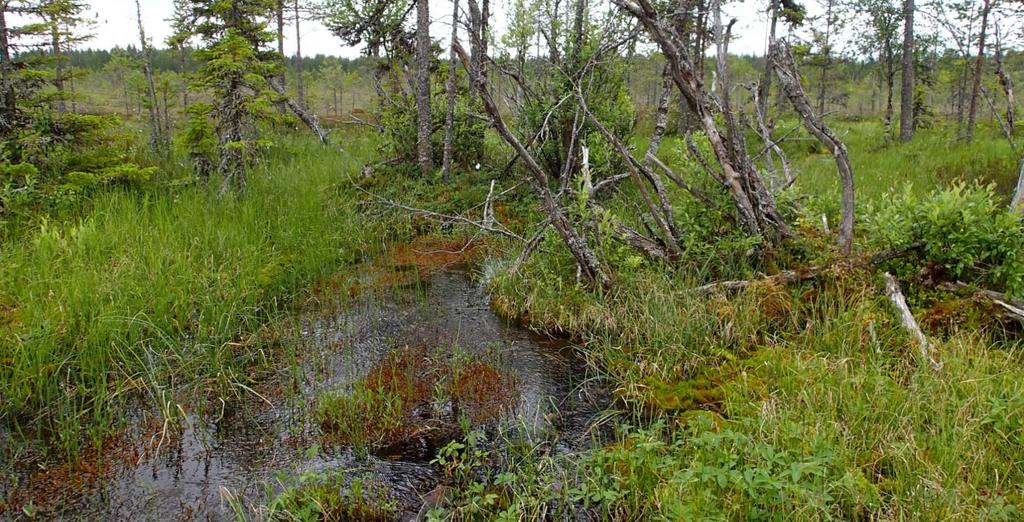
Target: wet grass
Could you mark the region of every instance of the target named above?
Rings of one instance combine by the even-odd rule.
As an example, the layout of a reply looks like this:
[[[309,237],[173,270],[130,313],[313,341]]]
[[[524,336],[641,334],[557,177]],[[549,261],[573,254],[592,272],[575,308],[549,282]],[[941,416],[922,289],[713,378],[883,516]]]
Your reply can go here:
[[[349,139],[345,151],[329,151],[301,139],[282,138],[264,164],[251,173],[249,188],[245,194],[219,198],[198,187],[143,193],[114,190],[95,197],[87,213],[70,222],[44,223],[23,238],[0,246],[0,300],[3,318],[0,322],[0,415],[13,432],[41,438],[72,456],[85,440],[97,441],[119,421],[118,405],[126,396],[142,394],[167,415],[175,415],[177,390],[188,385],[220,394],[241,394],[253,371],[273,364],[269,347],[250,334],[281,311],[282,307],[316,280],[376,249],[384,234],[361,217],[346,175],[355,173],[370,150],[370,139]]]
[[[241,393],[262,369],[274,367],[272,338],[250,334],[316,280],[311,300],[412,285],[437,268],[488,255],[481,272],[492,289],[495,309],[539,329],[566,333],[583,342],[593,367],[612,383],[618,412],[615,441],[590,451],[555,455],[551,441],[509,438],[492,445],[476,427],[491,422],[515,383],[486,360],[459,356],[457,350],[417,347],[396,350],[351,387],[318,395],[315,416],[324,441],[405,457],[402,442],[443,432],[424,459],[433,459],[446,479],[433,516],[452,519],[533,519],[581,512],[605,519],[1020,519],[1024,500],[1024,373],[1018,341],[975,303],[921,291],[909,295],[928,333],[937,342],[944,368],[936,373],[920,361],[872,273],[840,267],[799,285],[754,284],[740,293],[699,296],[687,289],[712,280],[739,278],[833,259],[832,240],[813,223],[798,223],[804,238],[765,262],[755,262],[746,253],[756,242],[730,234],[687,196],[672,190],[687,231],[687,262],[680,268],[653,267],[607,240],[599,253],[618,275],[614,292],[590,293],[577,282],[572,260],[551,236],[515,275],[507,270],[520,245],[437,236],[389,250],[388,259],[359,281],[336,271],[381,248],[386,235],[408,236],[436,228],[409,218],[387,231],[368,225],[343,177],[359,160],[288,142],[254,178],[249,195],[221,202],[197,190],[149,196],[116,192],[98,198],[92,212],[75,223],[48,225],[5,247],[0,304],[0,360],[16,362],[0,371],[4,419],[18,430],[44,429],[65,448],[74,448],[84,427],[99,434],[118,421],[112,407],[123,395],[143,393],[163,407],[185,385],[223,393]],[[996,183],[1003,191],[1014,169],[1004,143],[987,128],[972,145],[956,142],[948,129],[924,130],[912,144],[881,147],[877,123],[837,123],[853,155],[862,207],[869,208],[888,192],[909,183],[923,193],[960,178]],[[271,499],[269,514],[278,519],[389,519],[394,509],[371,485],[325,474],[303,478]],[[802,142],[786,144],[802,174],[786,198],[786,211],[803,216],[835,215],[836,187],[832,159]],[[449,190],[398,179],[396,186],[425,207],[453,211],[483,200],[479,183],[466,177]],[[534,211],[527,200],[503,205],[498,218],[521,223]],[[671,139],[663,150],[675,161]]]

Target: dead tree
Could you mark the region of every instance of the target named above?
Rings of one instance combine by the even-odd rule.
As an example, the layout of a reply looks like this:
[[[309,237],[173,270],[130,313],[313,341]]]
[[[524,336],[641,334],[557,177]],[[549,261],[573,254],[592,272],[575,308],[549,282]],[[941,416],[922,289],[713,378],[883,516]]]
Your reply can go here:
[[[1002,39],[998,23],[994,24],[995,36],[994,69],[1005,96],[1007,105],[1005,117],[1007,125],[1011,129],[1015,128],[1016,118],[1016,103],[1013,80],[1009,73],[1005,70],[1002,57]]]
[[[720,182],[726,187],[736,208],[739,222],[751,235],[762,235],[771,242],[792,236],[792,232],[778,210],[774,198],[763,185],[744,148],[733,141],[741,138],[737,133],[724,134],[715,120],[715,101],[705,89],[703,79],[698,74],[692,58],[681,44],[683,40],[676,30],[652,6],[648,0],[614,0],[615,4],[639,20],[664,55],[673,80],[685,99],[691,111],[696,115],[712,147],[716,160],[721,166]]]
[[[280,100],[314,133],[321,142],[326,144],[328,141],[328,131],[322,127],[317,116],[295,100],[287,96],[283,85],[279,83],[278,77],[267,77],[268,85],[280,96]]]
[[[853,172],[845,146],[824,122],[813,111],[800,82],[800,76],[791,51],[787,43],[780,39],[771,46],[769,58],[772,62],[783,89],[808,131],[827,147],[835,158],[841,183],[842,195],[841,221],[839,235],[839,244],[843,254],[849,254],[852,248],[855,211],[855,197]]]
[[[294,0],[293,8],[294,12],[295,33],[296,41],[296,83],[297,103],[301,106],[306,106],[304,81],[303,76],[303,60],[301,48],[301,32],[300,27],[301,17],[299,0]]]
[[[936,348],[925,336],[908,306],[897,281],[892,275],[887,272],[884,274],[886,293],[899,312],[902,325],[914,339],[922,359],[930,365],[936,371],[942,369],[942,364],[935,358]]]
[[[539,197],[542,207],[550,222],[560,236],[575,259],[580,273],[589,284],[605,288],[611,287],[611,279],[583,237],[573,226],[551,189],[549,176],[523,144],[507,126],[491,93],[481,69],[471,59],[459,43],[455,41],[454,48],[459,58],[469,75],[471,84],[479,94],[485,110],[492,120],[495,129],[501,138],[515,150],[530,174],[533,187]],[[476,0],[469,0],[471,22],[475,28],[481,26],[481,15]],[[481,50],[480,63],[485,61],[479,34],[469,34],[475,48]]]
[[[1024,213],[1024,157],[1019,162],[1019,167],[1018,178],[1013,195],[1011,199],[1010,208],[1022,213]]]
[[[972,141],[975,128],[978,98],[980,94],[981,88],[982,73],[985,59],[985,53],[986,37],[988,21],[991,9],[991,0],[984,0],[981,13],[981,26],[978,38],[978,53],[975,60],[971,94],[967,118],[967,126],[965,138],[968,142]]]
[[[415,60],[416,64],[415,81],[415,95],[417,110],[417,157],[421,175],[429,175],[433,170],[431,142],[432,127],[431,114],[430,85],[430,71],[431,45],[429,31],[430,22],[428,0],[416,0],[417,23],[415,39]]]
[[[902,65],[902,76],[900,122],[900,141],[909,142],[913,136],[914,127],[913,104],[915,83],[914,78],[914,21],[915,7],[914,0],[903,0],[904,31]]]
[[[147,88],[146,92],[151,130],[151,145],[154,151],[162,153],[167,150],[165,137],[163,136],[162,127],[159,115],[153,70],[151,49],[145,35],[144,27],[142,22],[141,7],[139,0],[135,0],[139,38],[143,59],[144,76]]]
[[[453,5],[451,44],[448,72],[448,78],[446,87],[447,93],[447,103],[445,115],[445,132],[442,164],[443,168],[443,178],[445,182],[449,181],[453,157],[454,141],[454,113],[457,91],[457,68],[456,64],[457,58],[454,47],[458,39],[459,0],[454,0]]]

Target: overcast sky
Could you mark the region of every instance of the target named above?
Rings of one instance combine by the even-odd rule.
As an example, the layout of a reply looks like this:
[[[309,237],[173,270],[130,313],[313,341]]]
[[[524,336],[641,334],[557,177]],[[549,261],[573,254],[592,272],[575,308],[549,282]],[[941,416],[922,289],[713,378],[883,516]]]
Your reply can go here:
[[[91,0],[91,11],[98,23],[95,38],[84,45],[93,48],[111,48],[117,46],[138,45],[134,0]],[[726,14],[739,20],[733,32],[739,37],[731,44],[730,51],[741,54],[763,54],[766,40],[766,28],[763,1],[748,0],[730,6]],[[359,55],[359,49],[344,46],[319,23],[305,21],[302,25],[302,47],[304,56],[321,54],[355,57]],[[156,47],[161,47],[170,30],[167,20],[172,15],[172,0],[142,0],[143,19],[147,35]],[[441,0],[430,0],[432,24],[431,31],[433,37],[447,42],[450,33],[451,3]],[[506,8],[510,5],[511,0],[492,0],[492,7],[495,11],[494,22],[499,35],[503,30]],[[286,35],[286,49],[289,55],[294,53],[294,27],[288,27]],[[812,5],[811,13],[816,12]]]

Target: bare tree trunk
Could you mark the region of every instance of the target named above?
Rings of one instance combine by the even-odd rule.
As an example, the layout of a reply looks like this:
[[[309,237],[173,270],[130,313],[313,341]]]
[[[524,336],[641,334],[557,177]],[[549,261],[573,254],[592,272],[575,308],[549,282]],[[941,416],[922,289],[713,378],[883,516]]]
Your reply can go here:
[[[818,95],[818,114],[824,114],[825,112],[827,89],[827,79],[828,71],[831,65],[831,32],[833,24],[833,15],[834,1],[829,0],[826,7],[825,21],[826,25],[824,34],[823,53],[820,69]]]
[[[648,158],[647,164],[649,165],[651,157],[656,157],[667,128],[669,107],[673,90],[673,82],[672,77],[667,65],[664,65],[662,72],[662,78],[661,93],[659,99],[655,117],[655,127],[649,142],[645,158]]]
[[[165,145],[160,118],[152,66],[150,49],[146,39],[141,14],[141,5],[139,0],[135,0],[137,13],[137,20],[141,50],[143,54],[143,62],[144,74],[147,87],[148,108],[151,130],[151,144],[155,152],[161,152],[165,151]]]
[[[915,9],[914,0],[904,0],[903,10],[904,18],[904,29],[902,67],[901,104],[900,121],[900,140],[907,143],[912,139],[914,130],[914,115],[913,111],[915,82],[914,77],[914,19]]]
[[[774,199],[761,183],[759,175],[752,168],[744,150],[724,138],[715,120],[710,97],[704,88],[703,80],[697,75],[695,66],[685,52],[675,43],[680,40],[658,15],[648,0],[614,0],[616,4],[639,20],[662,51],[672,74],[673,80],[686,99],[690,108],[698,117],[721,167],[722,174],[719,180],[729,191],[737,211],[739,223],[752,235],[765,235],[770,240],[777,240],[781,237],[792,237],[792,232],[777,209]],[[741,150],[741,161],[735,161],[734,156]]]
[[[1024,213],[1024,157],[1019,162],[1019,167],[1018,178],[1014,192],[1011,199],[1010,208],[1022,213]]]
[[[985,48],[988,18],[991,6],[990,0],[984,0],[982,10],[982,17],[978,43],[978,52],[974,66],[974,73],[970,100],[967,118],[967,126],[965,138],[968,142],[973,140],[976,122],[977,103],[980,92],[983,66],[985,57]]]
[[[301,39],[300,22],[301,18],[299,0],[294,0],[294,7],[295,26],[296,42],[296,78],[297,102],[304,107],[306,106],[304,81],[303,74],[303,61],[301,47]]]
[[[64,59],[62,55],[60,30],[57,19],[53,17],[50,22],[51,28],[51,42],[55,65],[54,85],[57,91],[56,103],[58,113],[64,113],[66,109],[64,81]]]
[[[13,65],[11,59],[11,50],[6,16],[7,12],[7,6],[5,2],[0,8],[0,61],[0,76],[2,101],[0,108],[0,135],[5,136],[13,129],[16,116],[16,100],[13,83]]]
[[[995,71],[1006,98],[1007,107],[1005,116],[1007,125],[1011,130],[1014,129],[1016,120],[1016,104],[1013,81],[1012,78],[1003,67],[1002,52],[1002,42],[998,24],[995,24],[995,32],[996,40],[994,62]]]
[[[894,91],[895,73],[894,54],[889,44],[885,44],[883,52],[885,59],[886,105],[884,120],[884,130],[885,134],[884,139],[887,144],[891,140],[894,114]]]
[[[450,179],[453,158],[454,124],[454,113],[457,91],[457,55],[454,47],[458,40],[458,26],[459,0],[453,0],[453,7],[452,29],[447,86],[447,104],[445,116],[445,131],[443,155],[443,179],[447,183]]]
[[[242,106],[244,84],[241,78],[232,78],[228,83],[224,97],[220,101],[217,108],[218,134],[219,138],[218,147],[220,157],[217,171],[222,175],[220,194],[225,195],[233,190],[242,191],[246,188],[246,179],[245,175],[247,151],[241,146],[245,141],[247,120],[245,110]]]
[[[433,167],[431,144],[432,125],[431,116],[430,83],[430,43],[429,26],[430,22],[428,0],[416,0],[417,14],[416,43],[416,94],[418,127],[417,140],[417,154],[421,175],[428,175],[432,173]]]
[[[756,112],[763,117],[767,112],[767,105],[771,90],[772,76],[772,61],[766,56],[763,75],[757,89]],[[773,44],[776,40],[779,0],[771,0],[770,11],[770,19],[769,46]]]
[[[895,278],[887,272],[884,274],[886,285],[886,292],[891,301],[900,313],[901,321],[904,327],[912,336],[915,340],[918,347],[921,358],[931,366],[936,371],[941,369],[942,365],[935,357],[936,350],[933,344],[928,341],[910,310]]]
[[[284,29],[285,25],[284,12],[284,0],[276,0],[275,5],[276,31],[277,46],[281,61],[281,69],[278,75],[278,81],[283,89],[286,84],[286,75],[285,73],[287,60],[286,58],[284,44]],[[283,115],[286,111],[285,103],[277,103],[279,113]]]
[[[839,244],[843,253],[848,255],[852,250],[855,214],[855,196],[853,172],[845,146],[824,122],[813,111],[800,83],[800,76],[788,45],[784,42],[777,42],[773,45],[770,56],[784,91],[796,110],[807,130],[829,149],[836,161],[842,188],[842,212],[839,235]]]

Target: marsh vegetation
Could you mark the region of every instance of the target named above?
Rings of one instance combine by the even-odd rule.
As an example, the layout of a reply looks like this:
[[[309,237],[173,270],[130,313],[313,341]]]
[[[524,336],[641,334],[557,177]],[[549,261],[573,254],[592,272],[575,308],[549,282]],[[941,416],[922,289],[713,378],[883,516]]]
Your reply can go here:
[[[126,49],[88,50],[89,6],[73,0],[11,0],[0,8],[0,515],[14,519],[477,520],[1020,519],[1024,508],[1024,220],[1024,153],[1013,85],[1024,80],[1021,5],[1013,2],[759,2],[768,43],[757,57],[729,51],[745,26],[730,19],[733,2],[573,1],[453,2],[439,15],[428,2],[362,1],[177,0],[169,39],[149,41],[141,1],[134,4],[139,44]],[[350,59],[286,52],[284,31],[318,23],[364,55]],[[440,39],[430,30],[442,16],[451,22]]]

